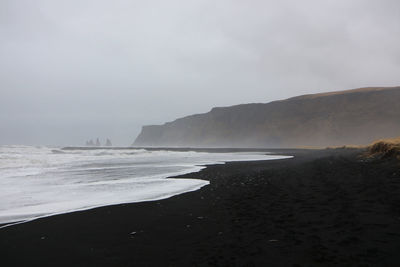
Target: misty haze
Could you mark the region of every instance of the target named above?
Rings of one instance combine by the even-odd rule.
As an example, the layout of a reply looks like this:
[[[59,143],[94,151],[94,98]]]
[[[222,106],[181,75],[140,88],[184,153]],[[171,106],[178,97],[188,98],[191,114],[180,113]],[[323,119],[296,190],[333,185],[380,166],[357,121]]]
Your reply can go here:
[[[54,145],[83,145],[87,139],[99,137],[112,139],[117,146],[131,145],[143,125],[164,123],[186,115],[208,112],[211,108],[247,103],[265,103],[298,95],[373,86],[395,86],[399,85],[400,53],[398,46],[400,33],[398,1],[301,1],[249,1],[245,2],[233,1],[117,1],[105,1],[1,1],[0,12],[0,72],[1,144]]]
[[[399,266],[400,228],[400,2],[394,0],[372,1],[317,0],[249,1],[226,0],[148,1],[99,1],[1,0],[0,6],[0,259],[3,266]]]

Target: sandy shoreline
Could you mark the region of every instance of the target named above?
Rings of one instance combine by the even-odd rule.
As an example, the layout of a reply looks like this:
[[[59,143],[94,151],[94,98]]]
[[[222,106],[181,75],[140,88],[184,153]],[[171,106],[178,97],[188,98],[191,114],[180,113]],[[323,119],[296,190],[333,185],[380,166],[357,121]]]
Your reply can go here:
[[[197,191],[183,194],[164,200],[111,206],[39,219],[28,223],[0,229],[0,255],[5,266],[39,265],[68,266],[298,266],[394,266],[400,263],[400,168],[394,161],[365,162],[357,159],[358,150],[281,150],[282,154],[295,155],[293,159],[247,162],[234,162],[223,165],[211,165],[199,172],[181,176],[209,180],[210,184]]]

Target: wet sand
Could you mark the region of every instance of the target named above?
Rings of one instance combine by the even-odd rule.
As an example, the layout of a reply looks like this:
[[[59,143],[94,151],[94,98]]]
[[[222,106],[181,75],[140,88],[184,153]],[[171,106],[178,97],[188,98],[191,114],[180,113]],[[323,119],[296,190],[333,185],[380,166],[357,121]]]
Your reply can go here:
[[[393,160],[364,161],[358,157],[361,151],[337,149],[332,150],[274,150],[275,153],[296,156],[292,159],[270,161],[238,162],[210,166],[199,172],[182,176],[209,180],[210,184],[197,191],[175,196],[166,200],[111,206],[39,219],[31,222],[0,229],[0,253],[2,266],[400,266],[400,164]]]

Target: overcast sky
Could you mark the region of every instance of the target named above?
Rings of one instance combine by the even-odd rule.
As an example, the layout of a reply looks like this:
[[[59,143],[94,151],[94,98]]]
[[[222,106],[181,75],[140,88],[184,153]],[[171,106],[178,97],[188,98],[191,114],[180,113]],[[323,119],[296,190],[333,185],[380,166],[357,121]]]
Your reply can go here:
[[[111,138],[116,145],[131,145],[143,125],[163,123],[182,116],[209,111],[212,107],[254,102],[267,102],[302,94],[347,89],[368,86],[392,86],[400,84],[400,1],[396,0],[295,0],[291,1],[213,0],[108,1],[0,0],[0,144],[81,145],[90,138]]]

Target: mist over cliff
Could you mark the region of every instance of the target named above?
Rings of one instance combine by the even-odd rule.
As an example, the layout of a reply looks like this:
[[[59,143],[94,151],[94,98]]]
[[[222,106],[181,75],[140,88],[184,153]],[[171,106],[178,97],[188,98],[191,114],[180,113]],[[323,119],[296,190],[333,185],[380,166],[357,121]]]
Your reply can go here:
[[[299,96],[283,100],[266,103],[256,103],[214,108],[208,113],[192,115],[159,125],[143,126],[142,130],[133,145],[138,146],[176,146],[199,147],[261,147],[276,148],[314,146],[331,146],[347,144],[367,144],[379,138],[396,136],[400,135],[400,87],[371,87],[343,91]]]

